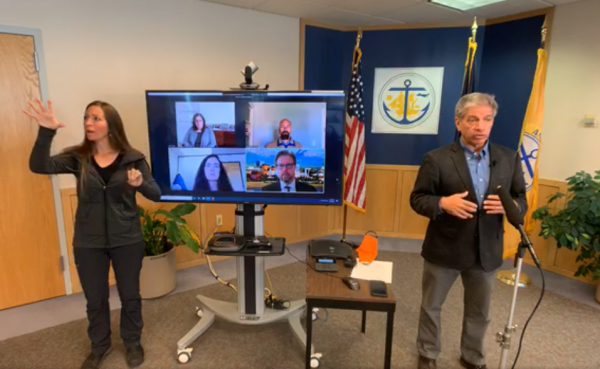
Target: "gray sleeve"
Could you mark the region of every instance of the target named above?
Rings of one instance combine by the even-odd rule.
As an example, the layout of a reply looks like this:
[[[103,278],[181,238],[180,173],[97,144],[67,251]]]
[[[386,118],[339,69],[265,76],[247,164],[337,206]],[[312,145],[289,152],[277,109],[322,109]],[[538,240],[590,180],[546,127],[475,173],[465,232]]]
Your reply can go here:
[[[160,201],[161,193],[160,188],[153,177],[151,172],[149,166],[145,160],[141,160],[139,165],[137,169],[141,172],[143,180],[141,185],[137,189],[143,196],[152,201],[156,202]]]
[[[193,147],[193,145],[194,143],[190,141],[191,139],[192,131],[191,127],[186,133],[182,142],[182,143],[184,147]]]
[[[50,154],[52,141],[57,131],[43,127],[39,127],[38,135],[30,155],[29,165],[32,172],[38,174],[74,174],[78,172],[79,168],[79,162],[72,154],[60,154],[52,156]]]
[[[213,129],[209,129],[209,142],[208,147],[215,148],[213,147],[217,147],[216,137]]]

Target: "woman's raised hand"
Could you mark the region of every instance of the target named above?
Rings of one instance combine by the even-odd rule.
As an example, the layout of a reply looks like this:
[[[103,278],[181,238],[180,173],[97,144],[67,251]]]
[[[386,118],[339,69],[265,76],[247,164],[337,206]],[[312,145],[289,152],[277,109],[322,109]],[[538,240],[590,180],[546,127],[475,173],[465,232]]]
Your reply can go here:
[[[65,124],[58,121],[55,117],[52,102],[48,99],[48,108],[45,107],[41,100],[37,99],[37,106],[32,102],[30,100],[29,104],[32,109],[34,113],[33,115],[30,111],[23,110],[23,114],[24,113],[37,121],[40,126],[50,129],[55,130],[65,126]]]

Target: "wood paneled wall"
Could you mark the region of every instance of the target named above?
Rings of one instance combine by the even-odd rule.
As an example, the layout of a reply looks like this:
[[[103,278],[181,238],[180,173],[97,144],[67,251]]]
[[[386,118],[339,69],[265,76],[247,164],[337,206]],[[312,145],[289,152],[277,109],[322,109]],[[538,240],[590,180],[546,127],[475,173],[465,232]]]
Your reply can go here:
[[[418,166],[374,165],[367,165],[367,213],[362,215],[349,207],[347,213],[347,234],[362,235],[368,230],[374,230],[379,236],[415,239],[423,239],[429,220],[415,213],[410,207],[409,199],[418,171]],[[343,234],[343,207],[315,206],[268,206],[265,215],[265,232],[270,235],[285,237],[288,244],[325,236],[331,234]],[[576,278],[572,275],[577,268],[576,253],[562,248],[558,249],[552,239],[545,240],[537,235],[539,231],[539,223],[531,239],[544,269],[592,284],[591,278]],[[234,205],[226,204],[200,204],[195,212],[186,217],[191,227],[203,239],[215,229],[217,215],[223,215],[223,224],[217,231],[228,231],[234,228]],[[62,197],[65,223],[69,245],[69,263],[72,276],[74,293],[81,291],[73,261],[71,242],[73,234],[73,223],[77,200],[74,188],[62,189]],[[206,260],[201,254],[195,254],[184,246],[177,249],[177,269],[182,269],[204,264]],[[565,192],[567,188],[565,182],[541,179],[537,206],[544,205],[548,197],[558,191]],[[518,243],[519,235],[508,223],[505,227],[505,249],[513,248]],[[139,205],[151,210],[161,207],[172,208],[177,204],[153,203],[139,196]],[[564,199],[552,205],[555,210],[564,206]],[[527,255],[524,261],[533,265],[531,258]],[[115,282],[111,271],[111,284]]]
[[[379,236],[415,239],[423,239],[429,220],[415,213],[410,207],[409,199],[418,171],[418,166],[380,165],[367,165],[367,195],[366,199],[367,213],[363,214],[349,208],[347,212],[347,234],[363,234],[368,230],[374,230]],[[343,207],[336,211],[336,228],[331,231],[341,234],[343,229]]]

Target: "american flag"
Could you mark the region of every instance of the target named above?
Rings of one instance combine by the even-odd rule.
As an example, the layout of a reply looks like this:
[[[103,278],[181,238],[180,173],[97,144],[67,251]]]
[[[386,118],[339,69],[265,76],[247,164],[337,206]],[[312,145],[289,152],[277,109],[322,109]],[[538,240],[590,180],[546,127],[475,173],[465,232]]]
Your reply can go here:
[[[365,135],[363,89],[361,59],[362,53],[358,47],[354,51],[352,70],[352,75],[347,96],[346,113],[345,138],[344,194],[344,203],[361,212],[366,212],[366,182],[365,159]]]

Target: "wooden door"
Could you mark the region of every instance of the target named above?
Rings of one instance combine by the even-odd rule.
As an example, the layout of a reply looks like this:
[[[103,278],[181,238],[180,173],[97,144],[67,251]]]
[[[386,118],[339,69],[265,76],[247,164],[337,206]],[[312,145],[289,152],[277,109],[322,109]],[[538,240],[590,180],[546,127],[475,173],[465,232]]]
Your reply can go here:
[[[22,113],[29,100],[40,98],[39,78],[34,57],[34,40],[32,36],[26,36],[0,33],[0,310],[66,294],[60,259],[60,249],[51,180],[49,176],[32,174],[29,169],[29,157],[31,149],[37,135],[38,127],[36,123]]]

